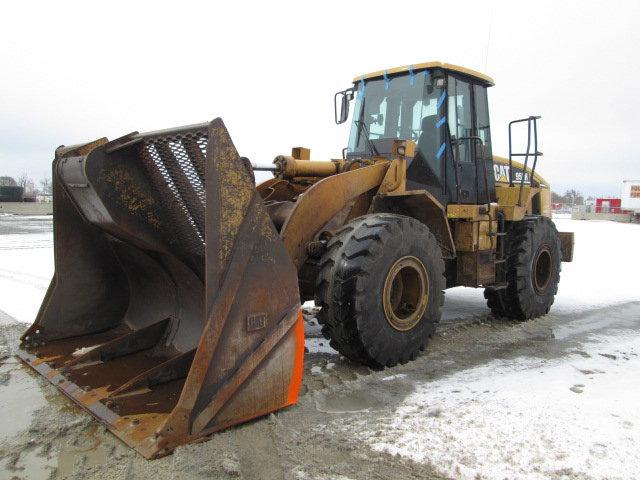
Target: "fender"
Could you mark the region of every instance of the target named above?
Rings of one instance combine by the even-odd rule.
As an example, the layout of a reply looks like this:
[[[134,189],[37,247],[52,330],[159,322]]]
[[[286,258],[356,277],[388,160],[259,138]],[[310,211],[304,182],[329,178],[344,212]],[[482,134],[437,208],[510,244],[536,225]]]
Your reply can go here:
[[[414,218],[425,224],[433,233],[442,249],[444,258],[454,258],[456,254],[455,245],[448,221],[445,208],[435,197],[425,190],[413,190],[401,192],[379,195],[374,198],[373,211],[377,212],[400,213]]]
[[[300,269],[307,257],[306,245],[312,241],[321,228],[325,225],[351,201],[370,190],[374,189],[380,186],[389,167],[389,162],[381,162],[373,165],[326,177],[313,185],[299,197],[293,209],[281,230],[281,236],[287,250],[296,267]]]

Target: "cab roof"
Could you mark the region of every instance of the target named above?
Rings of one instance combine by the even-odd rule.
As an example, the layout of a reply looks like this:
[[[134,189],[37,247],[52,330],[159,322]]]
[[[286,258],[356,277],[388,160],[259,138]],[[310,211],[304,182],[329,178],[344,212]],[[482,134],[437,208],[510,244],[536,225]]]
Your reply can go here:
[[[440,68],[447,71],[464,74],[480,81],[487,86],[492,86],[496,84],[491,77],[471,69],[451,64],[438,61],[430,61],[432,62],[427,62],[397,67],[373,72],[360,76],[354,78],[352,82],[356,83],[364,78],[365,80],[383,77],[385,73],[390,75],[409,72],[411,67],[416,74],[419,71],[430,68]]]

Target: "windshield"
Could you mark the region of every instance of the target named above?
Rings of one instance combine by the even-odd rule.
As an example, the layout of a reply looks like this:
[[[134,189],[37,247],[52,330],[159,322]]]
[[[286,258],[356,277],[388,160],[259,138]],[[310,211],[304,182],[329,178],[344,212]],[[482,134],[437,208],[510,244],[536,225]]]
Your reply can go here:
[[[375,154],[386,155],[390,153],[392,141],[398,139],[415,141],[420,149],[431,150],[439,147],[440,141],[436,131],[440,126],[438,120],[438,101],[442,93],[442,89],[433,85],[431,73],[428,69],[411,75],[405,74],[401,76],[368,80],[357,84],[358,88],[347,154],[351,156],[367,156]],[[421,141],[423,130],[429,130],[429,142]]]

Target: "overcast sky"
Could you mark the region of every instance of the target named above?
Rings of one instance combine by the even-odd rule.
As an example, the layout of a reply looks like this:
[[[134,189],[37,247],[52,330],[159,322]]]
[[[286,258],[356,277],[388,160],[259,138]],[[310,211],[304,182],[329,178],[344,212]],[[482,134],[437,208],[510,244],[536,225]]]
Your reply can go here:
[[[507,154],[507,121],[532,114],[542,115],[540,148],[545,155],[538,169],[557,192],[574,187],[588,194],[620,194],[622,179],[640,178],[640,93],[640,2],[636,1],[457,1],[275,2],[144,2],[34,2],[22,0],[3,4],[0,20],[0,174],[18,176],[25,171],[37,180],[49,174],[54,149],[61,144],[70,144],[105,136],[112,139],[134,130],[145,131],[205,121],[220,116],[224,120],[240,153],[262,164],[298,145],[312,149],[312,159],[338,158],[348,139],[348,126],[334,126],[332,94],[348,86],[354,76],[371,71],[436,59],[487,72],[497,83],[488,92],[495,154]]]

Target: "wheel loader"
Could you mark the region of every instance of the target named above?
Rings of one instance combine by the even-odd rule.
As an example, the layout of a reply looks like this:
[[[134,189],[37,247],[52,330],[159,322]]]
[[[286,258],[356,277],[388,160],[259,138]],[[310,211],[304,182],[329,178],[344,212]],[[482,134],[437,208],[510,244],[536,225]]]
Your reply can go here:
[[[319,322],[332,347],[349,359],[377,369],[411,361],[425,348],[440,318],[445,289],[457,286],[482,287],[492,314],[517,320],[531,319],[548,313],[558,288],[561,261],[572,260],[573,233],[558,233],[550,217],[550,186],[538,173],[537,116],[515,120],[509,124],[509,158],[493,156],[486,89],[494,84],[486,75],[447,63],[429,62],[375,72],[355,78],[351,87],[334,95],[336,123],[346,123],[353,102],[350,138],[339,159],[310,161],[310,150],[298,146],[269,165],[254,168],[273,172],[273,177],[255,186],[253,164],[238,153],[222,120],[146,133],[133,132],[120,138],[58,147],[53,164],[55,273],[35,321],[23,336],[18,356],[147,459],[167,455],[177,446],[296,403],[302,378],[304,349],[302,302],[313,299],[320,308]],[[527,146],[520,151],[512,150],[512,132],[519,128],[526,130]]]

